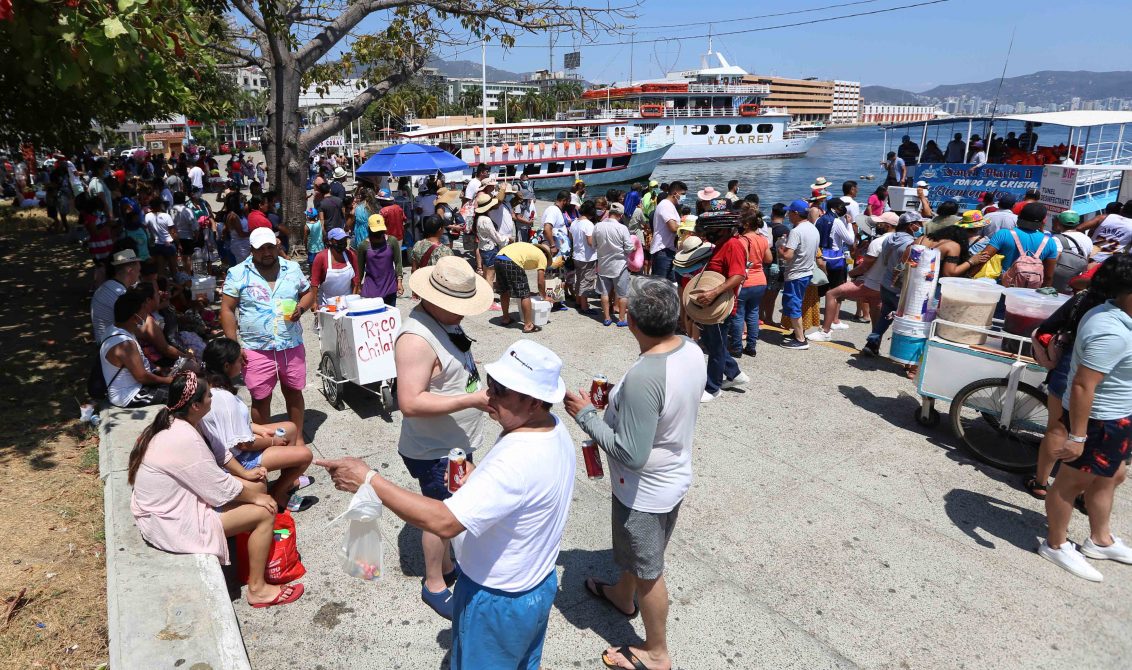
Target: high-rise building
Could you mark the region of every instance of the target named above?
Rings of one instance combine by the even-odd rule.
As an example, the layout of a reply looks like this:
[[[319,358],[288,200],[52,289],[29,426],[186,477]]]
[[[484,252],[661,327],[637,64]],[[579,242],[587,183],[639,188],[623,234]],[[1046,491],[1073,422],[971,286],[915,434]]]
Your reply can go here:
[[[1071,98],[1069,108],[1072,111],[1081,110],[1081,98],[1075,96]]]
[[[859,118],[861,101],[860,90],[860,82],[834,80],[832,111],[830,119],[831,125],[844,125],[857,123]]]
[[[795,79],[774,76],[748,75],[742,79],[744,83],[761,84],[770,86],[770,95],[763,99],[762,105],[769,107],[786,108],[795,122],[816,123],[830,123],[833,112],[834,82],[819,80],[815,78]]]
[[[930,105],[915,106],[909,105],[863,104],[860,109],[860,122],[869,124],[878,123],[882,124],[895,123],[924,121],[938,118],[943,112],[938,107]]]
[[[484,86],[480,78],[449,78],[444,81],[447,103],[460,105],[465,99],[465,92],[472,92],[468,97],[474,97],[476,102],[476,109],[480,108],[480,101],[484,90]],[[499,109],[500,97],[504,94],[511,96],[520,97],[533,90],[538,90],[539,86],[534,83],[508,82],[486,82],[486,95],[487,111],[494,111]]]

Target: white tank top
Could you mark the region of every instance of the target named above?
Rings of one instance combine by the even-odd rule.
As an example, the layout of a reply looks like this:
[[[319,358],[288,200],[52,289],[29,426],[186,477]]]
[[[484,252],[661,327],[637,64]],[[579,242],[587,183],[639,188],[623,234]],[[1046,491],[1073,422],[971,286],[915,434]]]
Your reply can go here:
[[[114,406],[124,407],[130,403],[141,389],[143,385],[133,377],[128,368],[117,366],[108,362],[106,358],[107,353],[110,349],[126,340],[132,341],[138,352],[147,371],[152,371],[151,364],[145,356],[137,339],[129,332],[115,326],[108,330],[100,348],[100,357],[103,375],[108,387],[108,399]]]

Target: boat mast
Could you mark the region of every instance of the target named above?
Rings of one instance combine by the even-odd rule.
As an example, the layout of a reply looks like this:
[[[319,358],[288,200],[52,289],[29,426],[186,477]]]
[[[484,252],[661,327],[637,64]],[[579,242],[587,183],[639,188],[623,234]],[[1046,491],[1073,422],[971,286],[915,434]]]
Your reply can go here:
[[[487,127],[487,108],[486,85],[486,37],[481,38],[481,85],[482,107],[482,149],[486,159]]]

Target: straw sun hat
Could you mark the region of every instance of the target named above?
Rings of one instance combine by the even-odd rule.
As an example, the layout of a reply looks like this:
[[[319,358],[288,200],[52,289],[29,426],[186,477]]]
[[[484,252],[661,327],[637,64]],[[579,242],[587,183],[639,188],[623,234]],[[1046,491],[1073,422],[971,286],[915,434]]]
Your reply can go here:
[[[462,258],[454,256],[447,256],[437,261],[435,265],[423,267],[413,272],[409,280],[410,289],[424,300],[446,311],[463,316],[469,316],[482,313],[492,305],[493,293],[491,286],[486,280],[475,273],[467,261]]]
[[[684,288],[682,299],[687,314],[697,323],[705,325],[722,324],[731,313],[734,306],[735,295],[733,291],[726,291],[718,296],[713,302],[706,306],[701,305],[695,301],[693,293],[713,289],[725,283],[726,278],[718,272],[704,271],[692,278]]]

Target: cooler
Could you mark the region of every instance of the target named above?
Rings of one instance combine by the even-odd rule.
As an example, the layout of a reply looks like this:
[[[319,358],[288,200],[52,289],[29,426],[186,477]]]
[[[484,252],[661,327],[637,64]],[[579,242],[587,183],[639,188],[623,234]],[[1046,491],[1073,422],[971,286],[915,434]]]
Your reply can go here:
[[[396,369],[394,357],[394,343],[401,327],[401,312],[394,308],[387,308],[382,311],[353,317],[324,311],[318,311],[320,346],[322,352],[331,354],[338,362],[342,377],[351,382],[362,385],[396,378]]]

